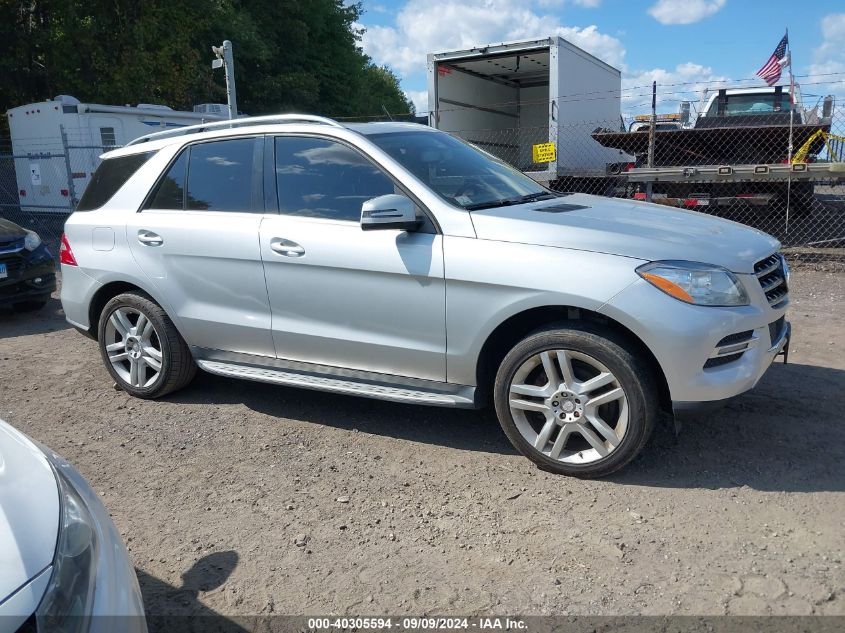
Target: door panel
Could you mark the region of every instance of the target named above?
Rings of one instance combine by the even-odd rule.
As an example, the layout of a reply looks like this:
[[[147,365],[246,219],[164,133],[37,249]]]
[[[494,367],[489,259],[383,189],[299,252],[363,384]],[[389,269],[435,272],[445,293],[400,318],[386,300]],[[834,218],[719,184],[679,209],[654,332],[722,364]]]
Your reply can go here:
[[[144,210],[135,214],[127,226],[127,238],[134,257],[173,309],[183,334],[190,345],[241,353],[275,356],[270,329],[270,310],[259,246],[259,229],[264,209],[262,178],[263,137],[245,137],[194,143],[179,153],[152,192]]]
[[[258,242],[261,215],[252,213],[208,212],[147,210],[133,215],[127,226],[127,238],[136,261],[176,312],[183,334],[190,345],[215,349],[271,356],[275,355],[270,329],[270,310]]]
[[[263,218],[260,231],[261,249],[271,306],[273,339],[278,357],[345,368],[441,381],[445,381],[445,289],[441,235],[430,233],[412,233],[396,230],[362,231],[358,223],[283,215]]]

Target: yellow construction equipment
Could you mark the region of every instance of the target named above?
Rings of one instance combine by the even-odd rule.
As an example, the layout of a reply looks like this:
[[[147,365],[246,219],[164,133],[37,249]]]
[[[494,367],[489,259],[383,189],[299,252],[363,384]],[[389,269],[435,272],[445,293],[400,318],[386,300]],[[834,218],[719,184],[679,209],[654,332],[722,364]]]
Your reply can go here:
[[[806,162],[810,149],[819,138],[823,139],[824,145],[828,151],[831,162],[841,162],[845,161],[845,137],[831,134],[822,130],[818,130],[807,139],[795,153],[792,158],[792,164]],[[838,151],[834,144],[838,145]]]

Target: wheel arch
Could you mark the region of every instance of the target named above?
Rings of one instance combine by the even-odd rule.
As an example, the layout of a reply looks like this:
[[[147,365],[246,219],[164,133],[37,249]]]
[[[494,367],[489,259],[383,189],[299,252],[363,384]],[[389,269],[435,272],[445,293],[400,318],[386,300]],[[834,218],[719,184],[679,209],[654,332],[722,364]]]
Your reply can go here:
[[[124,280],[114,280],[103,284],[94,294],[89,304],[89,333],[94,340],[98,339],[99,322],[102,311],[106,304],[114,297],[126,292],[137,292],[146,295],[161,306],[168,314],[173,322],[178,331],[180,327],[167,307],[154,293],[143,287],[135,283]]]
[[[567,323],[585,326],[599,334],[612,333],[613,337],[637,354],[653,372],[658,388],[661,409],[671,412],[671,400],[667,379],[657,359],[645,343],[631,330],[619,322],[603,314],[581,307],[557,305],[548,305],[529,308],[515,314],[502,321],[487,337],[481,348],[476,365],[477,400],[479,404],[488,404],[492,397],[492,388],[498,368],[508,351],[521,340],[530,334],[547,326],[558,325],[565,327]]]

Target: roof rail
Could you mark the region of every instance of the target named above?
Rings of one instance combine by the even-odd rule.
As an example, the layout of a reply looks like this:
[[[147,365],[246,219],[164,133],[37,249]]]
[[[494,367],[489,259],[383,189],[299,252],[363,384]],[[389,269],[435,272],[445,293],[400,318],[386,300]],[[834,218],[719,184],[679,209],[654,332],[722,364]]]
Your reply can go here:
[[[289,114],[283,114],[230,119],[183,127],[144,135],[131,141],[126,145],[133,145],[159,139],[198,133],[219,128],[232,128],[251,125],[281,123],[317,123],[337,127],[343,127],[340,123],[330,118],[313,115]]]

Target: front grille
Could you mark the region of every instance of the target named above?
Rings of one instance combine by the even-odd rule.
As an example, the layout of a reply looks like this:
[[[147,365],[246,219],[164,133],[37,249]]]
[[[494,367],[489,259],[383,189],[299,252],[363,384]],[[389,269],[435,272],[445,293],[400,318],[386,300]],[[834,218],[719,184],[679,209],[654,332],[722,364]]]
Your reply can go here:
[[[24,238],[14,238],[12,239],[4,238],[0,240],[0,253],[7,251],[17,251],[23,249],[24,245]]]
[[[5,264],[9,275],[11,277],[13,273],[17,273],[23,266],[23,259],[17,255],[7,256],[0,256],[0,263]]]
[[[708,359],[704,365],[704,369],[707,369],[724,365],[735,361],[741,358],[745,351],[737,353]]]
[[[779,338],[782,332],[785,322],[785,316],[781,316],[780,318],[773,322],[769,324],[769,331],[771,344],[774,345]]]
[[[784,302],[788,295],[788,291],[783,257],[780,254],[776,253],[756,263],[754,267],[755,274],[764,292],[770,306],[774,307]]]

